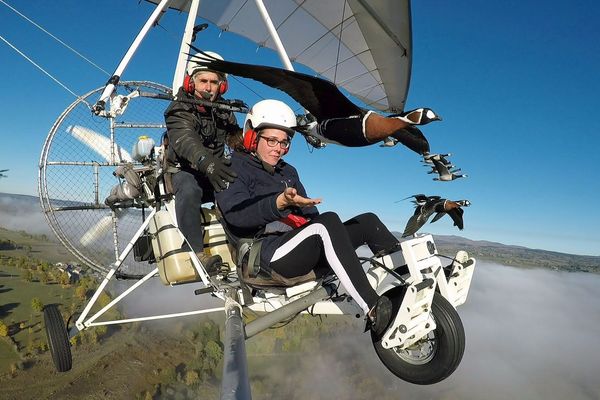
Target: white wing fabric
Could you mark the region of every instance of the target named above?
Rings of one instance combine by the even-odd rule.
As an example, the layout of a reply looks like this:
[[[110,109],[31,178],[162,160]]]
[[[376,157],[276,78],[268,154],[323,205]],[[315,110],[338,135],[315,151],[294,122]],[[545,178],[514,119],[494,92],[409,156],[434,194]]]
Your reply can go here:
[[[367,104],[371,108],[397,113],[404,110],[410,81],[412,56],[411,15],[410,0],[264,0],[265,5],[291,60],[307,66]],[[250,39],[259,46],[274,49],[275,45],[268,32],[254,1],[244,0],[225,0],[213,1],[207,0],[200,3],[199,15],[225,31],[230,31]],[[182,11],[189,11],[190,0],[172,0],[170,7]]]

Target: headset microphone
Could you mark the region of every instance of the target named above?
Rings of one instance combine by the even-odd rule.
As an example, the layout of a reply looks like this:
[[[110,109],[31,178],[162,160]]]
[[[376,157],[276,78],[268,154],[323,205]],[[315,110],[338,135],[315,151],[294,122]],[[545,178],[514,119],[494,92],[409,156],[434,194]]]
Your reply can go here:
[[[192,43],[195,42],[197,33],[202,31],[206,29],[208,26],[207,22],[202,24],[198,25],[193,28],[193,32],[191,40]]]

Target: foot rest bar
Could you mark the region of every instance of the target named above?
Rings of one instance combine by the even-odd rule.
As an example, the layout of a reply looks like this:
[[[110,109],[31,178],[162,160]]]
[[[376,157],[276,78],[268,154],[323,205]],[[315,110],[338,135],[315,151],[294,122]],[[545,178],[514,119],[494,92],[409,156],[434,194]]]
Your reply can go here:
[[[425,279],[421,282],[415,285],[415,287],[417,291],[418,292],[428,287],[430,287],[434,285],[434,281],[432,278],[429,278]]]
[[[278,309],[265,314],[249,323],[245,327],[245,337],[249,338],[292,316],[299,313],[314,304],[328,297],[333,293],[335,289],[333,285],[328,285],[319,288],[313,292]]]

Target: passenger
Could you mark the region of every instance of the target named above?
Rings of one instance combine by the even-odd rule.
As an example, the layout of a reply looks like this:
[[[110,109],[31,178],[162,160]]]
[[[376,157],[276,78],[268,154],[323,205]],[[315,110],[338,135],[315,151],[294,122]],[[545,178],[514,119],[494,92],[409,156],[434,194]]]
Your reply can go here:
[[[181,231],[209,274],[213,275],[219,272],[219,266],[222,261],[220,255],[208,256],[203,251],[203,229],[200,223],[202,203],[214,200],[214,191],[220,191],[235,179],[236,174],[231,168],[231,161],[224,156],[224,143],[229,135],[239,135],[241,130],[232,112],[206,106],[202,106],[178,100],[188,100],[201,99],[211,101],[217,100],[227,91],[227,74],[213,71],[193,61],[189,61],[183,86],[178,91],[176,100],[171,103],[165,112],[168,145],[167,160],[171,170],[176,171],[172,176],[173,191],[176,197],[175,206],[178,225]],[[221,58],[217,53],[208,52],[212,57]]]
[[[241,252],[244,239],[254,239],[253,247],[260,244],[260,253],[257,260],[262,270],[274,272],[286,278],[298,277],[319,269],[333,270],[346,290],[369,317],[370,324],[377,334],[381,334],[389,324],[392,310],[391,301],[385,296],[379,297],[370,284],[355,251],[360,246],[366,244],[375,254],[388,251],[398,246],[398,241],[373,213],[362,214],[343,223],[335,212],[319,213],[315,206],[320,203],[321,199],[308,197],[295,168],[281,159],[290,149],[290,141],[296,121],[294,113],[285,103],[275,100],[263,100],[252,107],[245,120],[243,140],[236,146],[232,156],[232,166],[238,177],[227,189],[216,194],[216,199],[233,242]]]

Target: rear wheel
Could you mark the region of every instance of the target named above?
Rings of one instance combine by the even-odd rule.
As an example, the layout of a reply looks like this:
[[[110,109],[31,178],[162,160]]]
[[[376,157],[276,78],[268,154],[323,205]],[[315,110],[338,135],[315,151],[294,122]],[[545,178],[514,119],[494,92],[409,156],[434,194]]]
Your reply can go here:
[[[54,364],[58,372],[65,372],[71,369],[72,365],[72,357],[68,335],[62,316],[58,308],[58,306],[53,304],[54,305],[49,305],[44,308],[44,320],[48,343]]]
[[[433,299],[431,312],[436,323],[436,329],[408,348],[404,349],[396,348],[385,349],[380,341],[372,331],[371,335],[374,347],[380,359],[389,370],[400,378],[411,383],[424,385],[437,383],[452,374],[458,366],[462,358],[465,347],[465,335],[463,326],[458,314],[452,305],[440,294],[436,293]],[[396,311],[402,300],[401,296],[396,296],[393,300]]]

